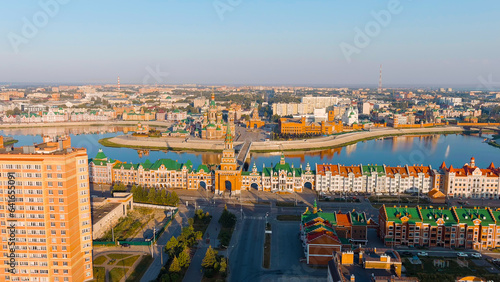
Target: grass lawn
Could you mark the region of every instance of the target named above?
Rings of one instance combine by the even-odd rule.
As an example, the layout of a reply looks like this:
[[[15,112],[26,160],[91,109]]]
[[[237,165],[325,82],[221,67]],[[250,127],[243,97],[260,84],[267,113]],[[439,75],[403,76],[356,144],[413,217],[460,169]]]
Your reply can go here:
[[[414,197],[402,195],[403,196],[397,197],[399,196],[370,196],[369,199],[371,203],[391,203],[410,204],[428,204],[430,203],[428,199],[426,198],[422,198],[418,199],[418,197]]]
[[[121,268],[115,267],[117,268],[113,268],[109,273],[110,281],[113,282],[119,282],[125,275],[128,270],[128,268]]]
[[[132,266],[135,262],[140,256],[141,255],[134,255],[136,256],[129,257],[125,259],[124,259],[117,263],[117,265],[124,266]]]
[[[276,201],[276,206],[283,207],[295,207],[295,202],[290,202],[278,201],[277,203]]]
[[[119,223],[114,227],[115,240],[125,240],[135,235],[139,229],[140,229],[151,220],[154,216],[154,210],[149,208],[138,207],[128,213],[127,217],[121,219]],[[112,241],[112,231],[110,230],[99,240]]]
[[[105,255],[101,255],[103,256],[96,257],[93,262],[94,265],[99,265],[104,264],[107,260],[108,259]]]
[[[116,259],[117,260],[126,258],[132,256],[129,254],[124,254],[115,253],[111,254],[108,254],[107,256],[112,259]]]
[[[93,267],[93,271],[94,279],[95,282],[105,282],[105,268],[103,267]]]
[[[200,231],[204,234],[202,235],[204,235],[207,228],[212,218],[211,214],[207,217],[202,218],[204,219],[200,219],[195,215],[193,219],[194,219],[193,227],[195,232]]]
[[[299,215],[277,215],[277,220],[282,221],[299,221],[301,220],[301,216]]]
[[[140,281],[142,277],[146,271],[149,267],[153,260],[152,256],[147,255],[142,257],[140,261],[137,265],[136,267],[130,275],[131,276],[126,279],[127,282]]]

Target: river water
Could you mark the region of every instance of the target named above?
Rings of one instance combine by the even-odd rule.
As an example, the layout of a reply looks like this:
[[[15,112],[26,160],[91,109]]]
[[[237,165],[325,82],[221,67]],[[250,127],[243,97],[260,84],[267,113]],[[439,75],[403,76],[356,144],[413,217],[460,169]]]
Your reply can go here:
[[[444,161],[449,165],[460,167],[475,156],[477,166],[484,167],[495,161],[500,166],[500,149],[482,142],[487,135],[481,137],[474,135],[450,134],[446,135],[402,136],[366,141],[340,148],[308,152],[285,152],[287,162],[293,163],[295,167],[309,163],[313,166],[317,163],[327,163],[351,165],[364,164],[384,164],[392,166],[410,164],[419,164],[430,165],[435,169]],[[219,163],[220,155],[216,153],[158,151],[139,151],[127,148],[112,148],[104,147],[98,143],[98,139],[122,135],[128,128],[104,126],[81,126],[69,128],[0,129],[0,135],[12,137],[20,141],[15,146],[29,145],[42,142],[42,134],[56,135],[67,134],[71,135],[73,147],[85,147],[90,158],[94,157],[101,147],[109,158],[132,163],[144,162],[147,158],[153,162],[160,158],[169,158],[184,163],[190,159],[196,168],[200,163],[211,164]],[[252,153],[251,167],[254,162],[260,170],[264,163],[267,167],[273,165],[280,161],[281,152],[274,153]]]

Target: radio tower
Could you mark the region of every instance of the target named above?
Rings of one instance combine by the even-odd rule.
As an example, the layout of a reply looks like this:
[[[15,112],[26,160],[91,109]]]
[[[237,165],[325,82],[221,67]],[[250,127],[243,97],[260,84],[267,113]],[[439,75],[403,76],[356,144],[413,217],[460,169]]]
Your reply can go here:
[[[118,75],[117,82],[118,90],[120,90],[120,78]]]
[[[379,82],[378,89],[378,93],[380,94],[382,91],[382,63],[380,66]]]

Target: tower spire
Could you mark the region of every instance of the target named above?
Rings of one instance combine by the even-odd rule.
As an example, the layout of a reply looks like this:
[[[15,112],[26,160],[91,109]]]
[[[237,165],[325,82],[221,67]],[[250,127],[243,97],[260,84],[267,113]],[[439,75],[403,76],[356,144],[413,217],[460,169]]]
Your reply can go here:
[[[378,91],[379,95],[382,91],[382,65],[381,63],[380,67],[379,80]]]
[[[225,149],[233,149],[233,137],[231,132],[231,128],[229,123],[227,123],[226,131],[225,142],[224,140]]]

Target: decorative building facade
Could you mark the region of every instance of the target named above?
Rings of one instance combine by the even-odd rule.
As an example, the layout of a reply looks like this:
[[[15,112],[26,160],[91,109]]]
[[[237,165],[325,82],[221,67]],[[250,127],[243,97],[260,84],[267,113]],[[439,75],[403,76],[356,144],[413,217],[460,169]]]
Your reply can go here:
[[[332,258],[332,252],[339,252],[343,249],[351,250],[353,245],[364,245],[367,241],[367,230],[372,219],[367,219],[365,212],[358,212],[354,211],[345,213],[327,213],[318,208],[315,201],[311,212],[308,207],[301,217],[300,234],[306,259],[308,264],[326,265]]]
[[[250,120],[246,123],[247,127],[248,128],[255,129],[263,127],[265,124],[265,122],[260,119],[258,109],[258,105],[259,104],[255,103]]]
[[[431,166],[415,166],[393,167],[382,165],[364,165],[348,166],[325,164],[320,165],[316,165],[316,190],[324,192],[333,192],[350,193],[354,192],[361,193],[379,193],[390,194],[420,192],[421,193],[428,193],[433,187],[433,172]]]
[[[500,211],[489,208],[459,208],[455,207],[447,208],[409,207],[390,207],[383,205],[379,211],[379,227],[378,234],[387,246],[396,246],[400,245],[434,247],[459,248],[466,248],[478,250],[500,247]]]
[[[302,192],[304,187],[311,189],[314,187],[315,178],[314,173],[308,163],[304,170],[302,167],[296,168],[291,164],[286,163],[284,155],[282,155],[279,164],[277,164],[273,167],[267,167],[263,166],[262,171],[259,171],[254,163],[251,171],[247,172],[242,172],[242,189],[250,190],[251,189],[274,192],[287,193]]]
[[[224,122],[222,112],[218,110],[215,100],[214,94],[212,94],[210,104],[207,112],[204,113],[203,120],[201,126],[201,135],[202,139],[223,139],[226,134],[226,128],[229,126],[231,130],[233,138],[235,135],[234,115],[228,115],[228,120],[227,124]]]

